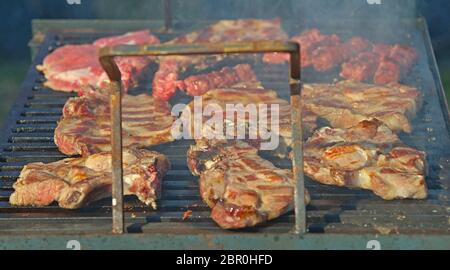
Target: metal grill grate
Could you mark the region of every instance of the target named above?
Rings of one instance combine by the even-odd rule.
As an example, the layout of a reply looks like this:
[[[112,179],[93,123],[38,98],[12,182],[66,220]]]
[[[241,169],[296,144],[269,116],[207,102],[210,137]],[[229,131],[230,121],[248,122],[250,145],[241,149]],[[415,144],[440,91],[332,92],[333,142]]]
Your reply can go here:
[[[413,28],[408,39],[418,49],[422,56],[419,65],[405,82],[424,90],[424,107],[414,122],[414,132],[402,138],[407,144],[427,152],[429,167],[427,182],[429,189],[429,199],[422,201],[384,201],[368,191],[325,186],[306,179],[306,186],[312,197],[312,202],[307,208],[307,224],[311,233],[449,233],[449,198],[450,158],[448,122],[441,105],[439,79],[426,32]],[[19,98],[14,107],[1,137],[0,160],[0,233],[46,232],[63,234],[77,232],[90,233],[111,231],[111,208],[109,199],[96,202],[82,209],[66,210],[54,205],[46,207],[13,207],[7,202],[13,190],[12,186],[24,165],[30,162],[51,162],[64,158],[53,142],[53,133],[65,102],[72,94],[53,91],[42,86],[44,79],[32,66],[28,74]],[[178,141],[152,148],[167,155],[172,164],[172,169],[163,180],[163,191],[157,211],[152,211],[133,197],[127,197],[125,201],[127,227],[129,232],[190,233],[219,232],[224,233],[209,217],[209,209],[201,200],[198,190],[197,177],[191,175],[186,165],[186,151],[191,141]],[[48,35],[33,65],[39,64],[48,52],[63,44],[90,42],[102,34],[65,33]],[[287,77],[287,66],[269,66],[259,65],[255,73],[267,88],[277,89],[288,95],[287,84],[278,83]],[[243,230],[247,232],[282,233],[292,230],[294,220],[293,213],[289,213],[259,227]],[[304,77],[306,81],[331,82],[336,74],[317,74],[306,70]],[[290,167],[290,161],[271,159],[279,167]],[[191,218],[183,221],[183,213],[187,210],[193,210]],[[144,91],[150,87],[144,82],[139,88],[132,91]],[[171,35],[161,35],[162,40],[170,39]],[[152,66],[148,72],[153,73],[156,67]],[[186,100],[186,96],[178,96],[179,100]]]

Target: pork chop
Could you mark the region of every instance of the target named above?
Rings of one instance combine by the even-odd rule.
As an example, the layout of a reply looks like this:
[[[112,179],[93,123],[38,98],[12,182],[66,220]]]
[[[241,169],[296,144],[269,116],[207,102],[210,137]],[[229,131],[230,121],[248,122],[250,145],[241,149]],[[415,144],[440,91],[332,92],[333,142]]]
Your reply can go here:
[[[319,117],[327,120],[332,127],[341,128],[350,128],[365,120],[376,118],[384,123],[395,132],[405,132],[409,133],[413,130],[410,120],[414,118],[421,107],[421,103],[422,97],[420,91],[415,88],[395,83],[391,83],[387,85],[374,85],[351,81],[342,81],[335,84],[304,84],[303,95],[305,109],[315,114]]]
[[[110,151],[111,147],[110,137],[111,133],[110,106],[108,96],[101,94],[97,95],[89,93],[87,96],[71,98],[67,101],[63,109],[63,114],[55,130],[54,140],[60,151],[65,154],[70,155],[80,154],[86,156],[94,153]],[[136,96],[128,95],[124,95],[122,101],[122,141],[124,147],[137,146],[150,146],[172,141],[171,128],[175,119],[171,114],[170,105],[166,102],[155,99],[151,95],[142,94]]]
[[[341,129],[325,127],[317,131],[307,141],[304,148],[304,164],[305,174],[309,176],[314,180],[324,184],[355,188],[361,188],[371,190],[377,195],[386,200],[401,199],[425,199],[427,195],[427,188],[425,179],[426,171],[426,164],[425,153],[404,145],[397,136],[386,125],[375,119],[361,122],[361,123],[351,129]]]
[[[220,227],[227,229],[236,229],[254,226],[276,218],[293,209],[295,181],[291,170],[277,168],[270,162],[260,157],[257,149],[242,141],[231,140],[227,141],[209,140],[198,140],[196,145],[192,145],[188,152],[188,165],[192,173],[200,176],[200,194],[204,201],[212,208],[211,217]],[[306,204],[311,199],[306,191],[305,196]]]
[[[77,158],[69,158],[46,164],[39,162],[26,165],[21,172],[19,178],[13,186],[15,191],[10,197],[10,204],[21,206],[46,206],[55,201],[63,208],[73,209],[82,207],[92,202],[111,196],[112,181],[111,168],[111,153],[99,153],[87,157]],[[126,149],[123,153],[123,171],[124,191],[125,195],[136,195],[144,203],[156,209],[156,200],[161,194],[161,180],[171,166],[166,157],[159,153],[142,149]]]

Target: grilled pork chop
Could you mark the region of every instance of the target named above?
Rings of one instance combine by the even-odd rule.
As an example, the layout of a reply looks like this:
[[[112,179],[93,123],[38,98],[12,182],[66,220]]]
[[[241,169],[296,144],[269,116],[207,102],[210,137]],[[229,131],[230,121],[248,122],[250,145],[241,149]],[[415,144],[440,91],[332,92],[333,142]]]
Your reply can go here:
[[[131,45],[158,44],[159,40],[148,31],[140,31],[128,33],[124,35],[99,39],[92,44],[72,45],[68,45],[58,48],[47,56],[44,60],[42,65],[38,65],[37,69],[44,73],[47,80],[44,85],[55,90],[69,92],[75,91],[82,95],[85,87],[105,87],[109,80],[98,59],[99,57],[98,53],[100,48],[106,46],[123,45],[127,44]],[[152,60],[152,57],[118,57],[116,60],[122,75],[122,80],[124,91],[137,83],[137,77]]]
[[[278,19],[269,20],[251,19],[240,19],[238,20],[221,20],[205,28],[180,36],[166,43],[169,44],[213,43],[239,41],[276,40],[283,40],[287,39],[287,34],[281,29],[281,21]],[[225,55],[212,55],[208,56],[179,56],[159,57],[160,64],[159,68],[154,77],[152,88],[153,95],[163,100],[169,100],[175,93],[178,86],[179,78],[179,73],[190,67],[201,70],[224,59]]]
[[[32,163],[25,166],[14,186],[15,191],[10,198],[11,205],[24,206],[28,205],[37,206],[46,206],[55,201],[59,203],[59,207],[72,209],[79,208],[97,200],[111,196],[112,181],[111,170],[111,153],[98,153],[88,157],[78,158],[70,158],[47,164],[41,163]],[[161,180],[171,166],[168,159],[160,153],[146,150],[126,149],[123,153],[123,166],[124,193],[128,195],[135,195],[144,203],[156,209],[156,200],[159,196],[161,191]]]
[[[304,148],[304,162],[305,174],[317,181],[324,184],[367,189],[371,190],[377,195],[387,200],[398,199],[423,199],[427,197],[427,189],[425,179],[425,153],[419,151],[406,146],[401,141],[388,127],[378,120],[373,119],[361,122],[356,126],[349,129],[340,129],[325,127],[317,131],[307,141]]]
[[[100,94],[91,94],[97,92],[89,92],[88,96],[71,98],[67,101],[63,109],[63,114],[55,131],[54,139],[56,144],[61,152],[68,155],[80,154],[86,156],[94,153],[110,151],[111,147],[110,138],[110,106],[108,96]],[[123,147],[138,146],[147,146],[161,144],[167,142],[172,141],[171,130],[174,118],[171,114],[170,105],[166,102],[155,99],[151,95],[142,94],[136,96],[124,95],[122,101],[122,123]]]
[[[365,120],[376,118],[384,123],[395,132],[405,132],[410,133],[412,129],[410,119],[414,118],[421,105],[421,93],[415,88],[395,83],[382,86],[350,81],[342,81],[335,84],[304,84],[303,95],[305,109],[327,120],[332,127],[341,128],[350,128]]]
[[[246,105],[255,105],[257,109],[259,105],[266,105],[266,108],[258,112],[259,116],[264,112],[267,116],[267,128],[269,131],[272,125],[278,124],[278,135],[280,135],[282,140],[278,149],[280,155],[285,155],[285,148],[291,146],[292,142],[291,121],[291,112],[289,102],[278,97],[276,91],[272,90],[264,89],[258,81],[251,83],[244,83],[233,86],[229,88],[213,89],[201,96],[203,109],[209,106],[213,106],[222,109],[225,114],[227,105],[232,105],[239,104],[243,107],[235,107],[236,111],[233,123],[229,121],[223,115],[223,126],[224,130],[217,130],[208,126],[204,125],[202,131],[202,137],[209,138],[217,131],[218,135],[225,134],[225,129],[231,127],[234,129],[233,138],[240,139],[236,131],[237,126],[245,125],[246,135],[245,140],[254,146],[258,146],[263,139],[258,129],[251,128],[252,124],[246,111]],[[316,128],[316,116],[305,109],[303,115],[303,121],[304,135],[307,136]],[[278,122],[272,123],[271,114],[272,114],[271,105],[279,105],[279,113]],[[191,134],[195,135],[194,125],[199,123],[195,121],[193,113],[186,115],[184,111],[180,118],[191,117]],[[194,107],[195,101],[191,101],[188,105],[190,113],[195,111]],[[209,116],[203,116],[203,123],[206,123],[213,117]],[[258,124],[261,124],[261,118],[258,118]],[[242,118],[238,115],[244,115]]]
[[[275,167],[272,163],[258,156],[257,149],[242,141],[232,140],[228,141],[206,140],[198,140],[196,145],[192,145],[188,152],[188,165],[192,173],[200,176],[200,193],[203,199],[212,209],[211,217],[221,227],[227,229],[236,229],[253,226],[276,218],[293,209],[294,181],[292,171]],[[310,199],[306,191],[306,204]]]

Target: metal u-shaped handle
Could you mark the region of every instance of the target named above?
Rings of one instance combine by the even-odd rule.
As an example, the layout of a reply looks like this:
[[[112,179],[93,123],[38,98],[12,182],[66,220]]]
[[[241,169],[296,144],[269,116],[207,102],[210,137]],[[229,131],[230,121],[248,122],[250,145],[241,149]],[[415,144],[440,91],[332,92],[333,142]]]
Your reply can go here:
[[[291,118],[294,156],[292,160],[294,178],[296,185],[294,190],[295,212],[295,233],[306,233],[305,191],[303,165],[303,153],[301,92],[302,88],[300,62],[300,46],[297,42],[285,41],[255,41],[250,42],[209,43],[205,44],[181,44],[159,45],[125,45],[102,48],[100,52],[100,61],[110,80],[111,127],[112,159],[112,199],[113,221],[113,233],[124,233],[123,196],[123,178],[121,116],[121,73],[113,57],[122,56],[155,56],[188,55],[231,54],[240,53],[244,54],[263,53],[290,53],[290,64]]]

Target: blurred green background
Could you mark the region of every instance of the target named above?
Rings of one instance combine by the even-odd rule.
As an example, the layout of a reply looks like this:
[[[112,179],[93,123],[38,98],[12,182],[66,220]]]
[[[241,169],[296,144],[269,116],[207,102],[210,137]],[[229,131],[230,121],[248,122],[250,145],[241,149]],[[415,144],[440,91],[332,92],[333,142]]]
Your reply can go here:
[[[331,16],[344,17],[360,13],[364,16],[388,16],[392,18],[400,16],[415,16],[422,15],[427,19],[443,83],[449,100],[450,94],[450,1],[446,0],[384,0],[382,5],[368,8],[366,1],[352,0],[341,1],[329,0],[194,0],[187,1],[181,0],[171,0],[174,7],[174,19],[181,21],[188,21],[198,19],[211,19],[249,17],[272,17],[276,16],[291,17],[295,14],[312,14],[312,19],[327,18]],[[92,19],[96,18],[119,19],[162,19],[162,0],[131,0],[127,1],[113,0],[80,0],[82,5],[69,5],[66,0],[18,0],[16,1],[0,1],[0,54],[0,126],[2,126],[15,99],[19,92],[21,84],[30,65],[30,52],[27,46],[28,42],[31,38],[31,20],[35,18],[52,19]]]

